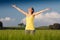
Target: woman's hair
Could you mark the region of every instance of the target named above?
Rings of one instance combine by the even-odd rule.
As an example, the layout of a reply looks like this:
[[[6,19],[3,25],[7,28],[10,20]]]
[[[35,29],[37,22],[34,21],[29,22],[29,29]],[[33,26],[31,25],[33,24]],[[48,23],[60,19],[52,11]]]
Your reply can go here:
[[[31,13],[34,13],[34,8],[32,7],[33,12]]]
[[[34,8],[32,6],[32,11],[33,9],[32,13],[33,15],[34,11]]]
[[[31,14],[35,13],[34,12],[34,8],[32,7],[28,8],[29,12],[31,9]]]

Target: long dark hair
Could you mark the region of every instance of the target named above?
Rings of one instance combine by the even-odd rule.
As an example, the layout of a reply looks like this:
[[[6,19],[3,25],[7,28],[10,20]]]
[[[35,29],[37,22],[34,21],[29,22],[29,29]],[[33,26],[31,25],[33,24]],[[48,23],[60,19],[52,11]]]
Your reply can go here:
[[[32,11],[32,15],[34,12],[34,8],[32,7],[33,13]]]

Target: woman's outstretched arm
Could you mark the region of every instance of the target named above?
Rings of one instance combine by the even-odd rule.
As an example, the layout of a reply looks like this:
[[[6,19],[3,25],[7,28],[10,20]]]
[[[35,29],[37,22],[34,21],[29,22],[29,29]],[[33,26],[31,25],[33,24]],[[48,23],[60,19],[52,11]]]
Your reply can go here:
[[[15,5],[12,5],[13,8],[17,9],[17,10],[25,15],[27,15],[27,12],[26,12],[19,8]]]
[[[37,15],[44,12],[48,10],[50,10],[50,8],[46,8],[46,9],[40,11],[33,14],[33,15]]]

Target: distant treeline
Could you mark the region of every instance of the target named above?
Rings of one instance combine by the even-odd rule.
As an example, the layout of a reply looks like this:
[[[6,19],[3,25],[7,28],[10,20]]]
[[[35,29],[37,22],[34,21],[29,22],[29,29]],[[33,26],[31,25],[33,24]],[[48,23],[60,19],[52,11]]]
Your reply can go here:
[[[46,30],[53,29],[60,29],[60,24],[58,23],[54,23],[54,24],[47,26],[41,26],[34,29],[41,30],[45,29],[44,30],[48,29]],[[3,29],[1,30],[6,29],[13,29],[20,30],[24,30],[26,25],[25,25],[22,23],[18,24],[18,26],[16,27],[11,27],[13,26],[9,27],[3,27],[3,24],[0,20],[0,29]]]
[[[4,30],[8,29],[11,30],[9,29],[14,30],[24,30],[26,28],[14,27],[4,27],[0,30]],[[45,29],[43,30],[49,29],[44,27],[45,28],[40,27],[42,28],[34,28],[37,30],[42,30]]]

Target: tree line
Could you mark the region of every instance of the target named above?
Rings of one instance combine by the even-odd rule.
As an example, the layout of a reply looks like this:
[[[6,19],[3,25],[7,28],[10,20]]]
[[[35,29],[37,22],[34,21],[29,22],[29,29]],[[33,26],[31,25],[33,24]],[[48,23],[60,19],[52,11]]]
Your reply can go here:
[[[60,23],[54,23],[54,24],[47,26],[43,26],[41,27],[42,26],[35,28],[38,29],[60,29]],[[0,20],[0,29],[23,29],[24,30],[26,25],[22,23],[18,24],[18,27],[3,27],[3,24]]]
[[[58,23],[54,23],[53,25],[49,25],[49,28],[52,29],[60,29],[60,24]]]

